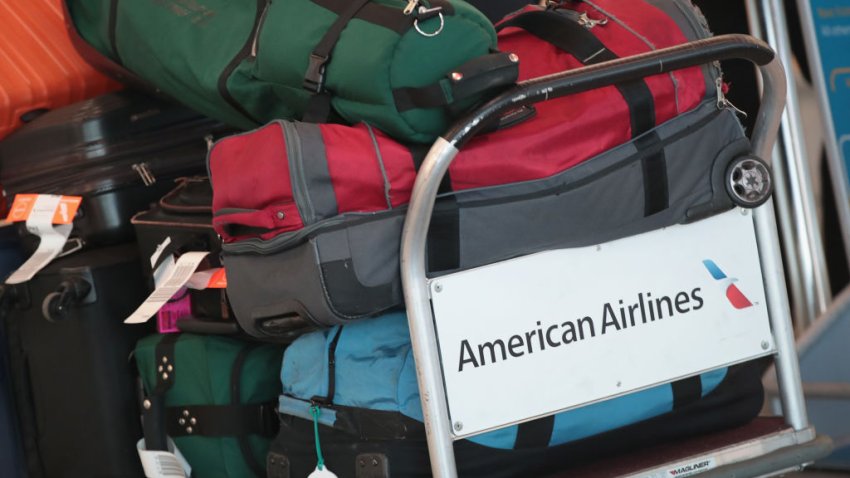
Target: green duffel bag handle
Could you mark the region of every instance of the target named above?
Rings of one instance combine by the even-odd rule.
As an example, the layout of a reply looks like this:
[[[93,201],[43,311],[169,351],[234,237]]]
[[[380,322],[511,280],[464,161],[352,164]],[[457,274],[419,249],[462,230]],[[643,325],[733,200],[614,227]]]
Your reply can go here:
[[[265,476],[265,465],[257,458],[256,445],[261,440],[268,441],[276,435],[278,424],[276,411],[278,390],[270,384],[279,383],[277,376],[281,353],[273,346],[244,343],[231,338],[182,334],[165,334],[144,338],[137,346],[136,358],[146,394],[142,397],[143,425],[146,450],[168,450],[168,437],[173,438],[193,468],[193,477],[205,477],[204,472],[197,473],[199,467],[214,468],[224,476],[225,470],[243,469],[261,478]],[[199,374],[192,379],[204,381],[198,377],[209,376],[211,381],[204,390],[189,390],[177,388],[182,374]],[[207,395],[217,393],[212,389],[222,389],[222,385],[227,387],[228,403],[208,403],[214,400]],[[249,368],[245,365],[250,361],[252,365],[262,364],[269,365],[267,377],[246,377],[246,373],[263,374],[263,367]],[[208,370],[229,363],[230,368],[221,370],[223,384],[213,384],[216,372]],[[244,403],[243,399],[246,393],[250,395],[264,395],[265,401]],[[240,455],[242,463],[223,465],[223,461]],[[229,440],[230,445],[211,441],[217,438]],[[251,390],[243,390],[246,380],[251,382]],[[211,349],[216,356],[210,359]]]

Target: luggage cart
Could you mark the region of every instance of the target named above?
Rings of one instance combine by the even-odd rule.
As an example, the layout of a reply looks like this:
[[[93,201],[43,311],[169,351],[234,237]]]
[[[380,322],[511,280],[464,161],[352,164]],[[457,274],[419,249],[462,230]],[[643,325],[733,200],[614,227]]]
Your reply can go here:
[[[415,183],[402,236],[401,271],[433,475],[450,478],[457,475],[453,450],[453,440],[613,397],[706,370],[696,369],[633,385],[630,390],[613,389],[613,383],[602,393],[583,395],[579,401],[558,394],[565,401],[548,411],[512,412],[527,403],[512,403],[510,423],[493,424],[482,419],[475,425],[458,420],[449,404],[464,404],[470,410],[497,398],[492,389],[480,388],[458,399],[456,377],[446,376],[452,370],[444,365],[449,349],[441,349],[438,337],[453,325],[440,319],[450,307],[434,299],[459,283],[451,275],[429,280],[425,272],[425,241],[439,185],[457,151],[492,120],[510,109],[656,74],[727,59],[745,59],[759,66],[763,78],[764,99],[751,142],[755,157],[770,158],[784,105],[786,85],[782,67],[771,49],[761,42],[743,35],[726,35],[526,81],[492,100],[464,118],[434,144],[423,163]],[[745,429],[706,440],[684,443],[663,450],[660,461],[635,467],[612,460],[607,471],[593,470],[594,476],[670,476],[704,470],[705,476],[760,476],[796,468],[828,453],[832,445],[828,437],[818,437],[808,423],[802,391],[772,202],[767,202],[750,213],[741,210],[754,251],[755,282],[763,282],[766,335],[760,355],[774,355],[780,381],[784,421],[758,419]],[[695,228],[712,218],[685,226],[676,226],[640,239],[643,244]],[[550,256],[532,255],[488,266],[488,275],[516,265],[527,259],[546,262]],[[503,304],[530,301],[521,294],[512,294],[513,298],[499,298]],[[736,224],[735,212],[722,214]],[[457,274],[479,274],[478,269]],[[453,294],[463,302],[465,294]],[[716,363],[718,367],[738,362]],[[600,388],[588,383],[586,388]]]

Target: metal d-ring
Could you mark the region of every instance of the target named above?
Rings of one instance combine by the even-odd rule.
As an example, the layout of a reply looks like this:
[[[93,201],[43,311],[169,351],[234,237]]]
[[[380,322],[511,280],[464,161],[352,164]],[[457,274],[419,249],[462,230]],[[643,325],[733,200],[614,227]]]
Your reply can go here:
[[[427,33],[421,30],[418,23],[418,19],[414,19],[414,27],[419,34],[426,37],[434,37],[440,34],[444,27],[444,18],[442,12],[438,12],[438,15],[440,22],[439,28],[435,31],[431,33]],[[420,7],[420,12],[421,14],[425,9],[426,11],[425,7]]]

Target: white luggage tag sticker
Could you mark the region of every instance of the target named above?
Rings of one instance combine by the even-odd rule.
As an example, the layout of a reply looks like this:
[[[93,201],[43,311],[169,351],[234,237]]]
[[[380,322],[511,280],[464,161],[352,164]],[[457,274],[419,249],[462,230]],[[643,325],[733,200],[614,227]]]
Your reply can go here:
[[[168,438],[168,446],[171,451],[167,451],[155,450],[149,451],[145,449],[144,439],[139,440],[137,444],[137,448],[146,478],[186,478],[191,476],[191,467],[179,450],[170,438]]]
[[[79,197],[69,197],[54,195],[17,195],[8,219],[15,222],[25,220],[28,231],[40,237],[40,242],[34,254],[19,268],[6,279],[6,284],[19,284],[30,280],[62,252],[73,227],[72,221],[81,200]]]
[[[169,235],[162,243],[158,244],[150,259],[151,268],[153,271],[154,286],[156,290],[163,282],[165,278],[170,276],[175,265],[175,260],[173,255],[171,255],[164,260],[158,267],[156,265],[160,257],[167,247],[172,241]]]
[[[145,323],[158,312],[160,308],[170,300],[188,281],[194,272],[209,252],[190,252],[182,254],[172,269],[163,277],[162,281],[142,304],[123,322],[129,324]]]
[[[321,469],[317,468],[306,478],[336,478],[338,477],[325,466]]]

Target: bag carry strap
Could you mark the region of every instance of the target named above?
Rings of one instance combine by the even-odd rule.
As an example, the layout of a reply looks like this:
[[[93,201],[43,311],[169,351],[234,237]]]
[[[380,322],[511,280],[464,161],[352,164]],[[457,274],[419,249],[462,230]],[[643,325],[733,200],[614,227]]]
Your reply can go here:
[[[331,58],[332,52],[340,38],[341,34],[351,19],[353,19],[359,10],[368,4],[370,0],[352,0],[329,28],[310,54],[302,86],[313,94],[309,101],[302,119],[304,122],[317,123],[326,122],[331,113],[330,94],[324,89],[326,67]]]
[[[142,406],[143,414],[143,431],[146,450],[168,451],[165,411],[165,394],[173,385],[177,370],[175,362],[175,345],[180,336],[176,334],[164,334],[155,349],[156,385],[152,394],[143,398]]]
[[[519,73],[518,63],[519,59],[515,54],[499,52],[477,57],[462,64],[436,83],[422,87],[411,87],[397,88],[392,91],[397,111],[402,112],[417,108],[431,108],[451,106],[456,103],[483,93],[512,85],[516,83]]]
[[[649,153],[660,141],[660,137],[653,131],[656,119],[652,93],[644,80],[639,80],[615,85],[626,101],[629,109],[632,138],[638,138],[635,145],[639,152],[647,152],[641,160],[644,183],[644,215],[649,216],[666,209],[669,205],[669,196],[667,172],[663,149],[653,153]],[[497,32],[509,27],[520,28],[573,56],[585,66],[617,59],[617,55],[607,48],[589,29],[555,9],[524,12],[496,25]]]
[[[251,435],[258,435],[270,437],[274,434],[273,424],[276,417],[276,403],[270,402],[262,404],[197,405],[167,407],[165,415],[168,435],[172,437],[195,436],[218,437],[241,437]],[[243,450],[247,460],[250,453],[246,454]]]

